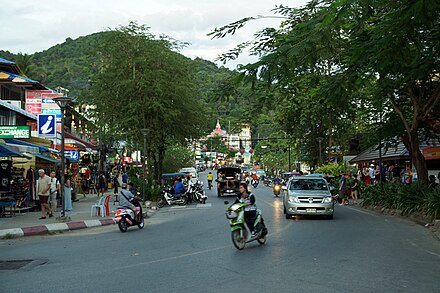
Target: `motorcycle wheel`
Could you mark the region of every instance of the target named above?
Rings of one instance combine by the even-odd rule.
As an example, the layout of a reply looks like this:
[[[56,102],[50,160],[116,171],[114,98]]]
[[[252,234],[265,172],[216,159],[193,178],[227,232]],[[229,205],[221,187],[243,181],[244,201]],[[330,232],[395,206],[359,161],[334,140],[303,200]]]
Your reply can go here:
[[[202,203],[205,204],[206,204],[206,198],[203,198]]]
[[[163,208],[161,207],[165,206],[166,201],[162,198],[163,199],[160,199],[157,203],[157,207],[159,208]]]
[[[137,225],[139,229],[143,229],[144,227],[144,217],[141,217],[141,222]]]
[[[182,206],[187,205],[188,199],[186,197],[182,197],[183,201],[182,203],[179,203],[179,206]]]
[[[260,237],[262,238],[257,239],[257,240],[260,245],[264,245],[266,242],[266,235],[264,236]]]
[[[232,237],[232,241],[235,247],[239,250],[241,250],[245,248],[246,240],[240,236],[240,230],[234,230],[236,231],[232,231],[231,235]]]
[[[127,231],[128,227],[128,224],[124,218],[123,218],[118,222],[118,226],[121,232],[123,232],[123,233]]]

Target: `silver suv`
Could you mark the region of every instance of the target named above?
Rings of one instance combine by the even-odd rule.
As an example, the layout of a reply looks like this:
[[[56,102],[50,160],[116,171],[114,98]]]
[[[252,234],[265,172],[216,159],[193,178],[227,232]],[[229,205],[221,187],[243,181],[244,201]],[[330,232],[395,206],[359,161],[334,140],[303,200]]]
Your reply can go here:
[[[322,215],[332,219],[334,210],[334,202],[331,195],[329,185],[325,179],[318,177],[305,177],[292,177],[287,184],[287,186],[283,186],[283,201],[284,213],[287,219],[296,215]]]

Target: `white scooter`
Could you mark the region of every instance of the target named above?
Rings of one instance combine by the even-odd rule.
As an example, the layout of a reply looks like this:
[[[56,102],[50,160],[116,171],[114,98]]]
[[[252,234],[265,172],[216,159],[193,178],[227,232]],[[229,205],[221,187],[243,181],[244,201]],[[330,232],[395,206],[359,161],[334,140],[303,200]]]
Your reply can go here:
[[[157,206],[158,208],[162,208],[164,206],[168,204],[169,205],[177,204],[181,206],[183,206],[187,204],[188,200],[186,193],[180,194],[172,194],[169,187],[167,187],[161,191],[159,201],[158,199]]]

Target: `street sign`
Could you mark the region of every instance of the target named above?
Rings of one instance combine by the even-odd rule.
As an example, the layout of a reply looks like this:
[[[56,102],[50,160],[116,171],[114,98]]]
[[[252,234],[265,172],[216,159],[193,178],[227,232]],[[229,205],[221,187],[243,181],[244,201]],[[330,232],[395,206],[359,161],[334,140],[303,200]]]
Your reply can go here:
[[[56,137],[56,115],[52,114],[39,114],[38,117],[38,136],[41,137]]]
[[[74,161],[79,161],[79,151],[77,150],[65,150],[65,156],[66,158],[71,160]]]
[[[0,126],[0,137],[1,139],[8,138],[30,138],[30,126]]]

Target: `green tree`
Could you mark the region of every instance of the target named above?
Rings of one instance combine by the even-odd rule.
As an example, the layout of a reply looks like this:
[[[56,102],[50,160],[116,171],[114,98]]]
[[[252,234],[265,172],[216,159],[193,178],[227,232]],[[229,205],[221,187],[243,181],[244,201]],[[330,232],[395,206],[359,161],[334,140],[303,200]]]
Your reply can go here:
[[[102,65],[97,74],[91,77],[93,82],[89,94],[82,99],[83,103],[93,105],[91,114],[97,122],[100,134],[124,133],[125,137],[134,145],[143,145],[143,137],[139,129],[150,128],[147,150],[148,167],[155,180],[159,181],[167,148],[176,143],[185,144],[187,138],[199,137],[202,131],[203,109],[199,102],[197,87],[193,77],[194,73],[189,60],[175,51],[183,44],[165,37],[156,38],[146,26],[132,22],[127,26],[122,26],[107,33],[96,50],[96,57]]]
[[[410,152],[412,160],[422,182],[428,182],[426,163],[419,149],[419,138],[423,129],[429,134],[429,125],[439,117],[440,84],[438,80],[440,31],[439,27],[440,3],[434,0],[401,1],[347,0],[336,1],[319,0],[310,2],[304,8],[298,9],[279,7],[275,10],[286,19],[279,29],[266,29],[258,33],[255,40],[244,43],[222,56],[223,60],[234,58],[248,45],[252,53],[262,57],[255,63],[240,68],[248,78],[263,80],[286,92],[288,109],[301,108],[290,117],[296,121],[309,117],[305,134],[316,135],[339,139],[340,146],[352,117],[360,111],[369,115],[368,123],[391,124],[398,116],[403,127],[397,127],[392,135],[401,135],[403,141]],[[233,33],[247,22],[257,18],[246,18],[215,30],[210,34],[216,37],[223,37],[229,33]],[[301,129],[305,124],[287,123],[287,127]],[[333,125],[326,124],[325,120],[330,120]],[[286,115],[281,113],[283,120]],[[310,104],[311,111],[307,111]],[[313,101],[317,103],[314,108]]]

